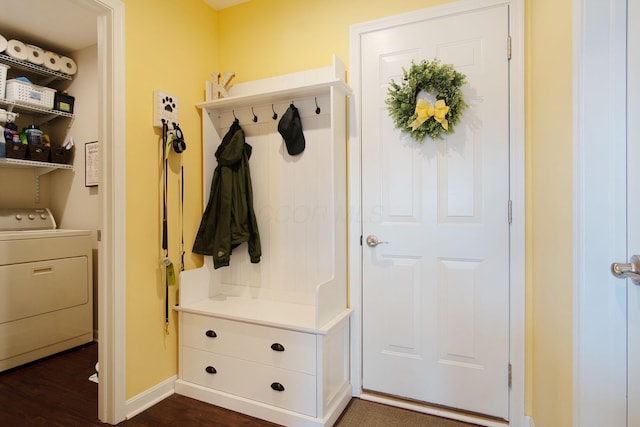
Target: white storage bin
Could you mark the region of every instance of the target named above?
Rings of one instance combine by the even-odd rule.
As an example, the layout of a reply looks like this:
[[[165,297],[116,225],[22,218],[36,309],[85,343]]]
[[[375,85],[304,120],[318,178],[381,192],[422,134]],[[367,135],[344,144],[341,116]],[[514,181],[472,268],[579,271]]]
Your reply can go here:
[[[6,86],[6,99],[15,101],[15,102],[48,109],[52,109],[54,104],[55,89],[39,86],[13,79],[7,81]]]
[[[7,73],[9,66],[2,64],[0,64],[0,99],[4,99],[5,97],[6,79],[7,81]]]

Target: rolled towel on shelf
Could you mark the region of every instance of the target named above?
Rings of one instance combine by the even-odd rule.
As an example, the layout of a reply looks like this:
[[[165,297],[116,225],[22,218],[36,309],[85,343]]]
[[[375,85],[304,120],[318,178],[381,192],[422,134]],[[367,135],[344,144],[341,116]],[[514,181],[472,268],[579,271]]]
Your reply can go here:
[[[0,53],[4,52],[7,48],[8,44],[8,42],[6,38],[0,34]]]
[[[77,70],[77,65],[74,60],[68,57],[64,56],[61,57],[60,66],[60,71],[61,71],[66,74],[71,75],[72,75],[76,74]]]
[[[57,54],[53,52],[48,51],[44,51],[44,66],[49,69],[53,71],[61,71],[61,57]]]
[[[13,39],[8,41],[7,46],[6,53],[11,57],[18,60],[27,60],[28,56],[28,50],[26,46],[22,42],[18,40]]]
[[[26,47],[28,51],[28,56],[27,60],[31,63],[38,65],[43,65],[45,58],[43,49],[37,46],[31,45],[27,45]]]

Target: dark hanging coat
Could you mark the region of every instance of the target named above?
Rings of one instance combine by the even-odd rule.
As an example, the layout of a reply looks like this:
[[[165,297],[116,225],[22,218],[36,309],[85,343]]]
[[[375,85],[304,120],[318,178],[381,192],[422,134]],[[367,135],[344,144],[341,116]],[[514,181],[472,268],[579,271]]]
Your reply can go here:
[[[232,249],[244,242],[248,242],[248,251],[252,263],[259,263],[261,255],[261,246],[257,223],[253,206],[253,198],[249,164],[252,148],[249,144],[245,143],[244,132],[236,119],[224,137],[215,154],[218,164],[214,172],[210,193],[210,197],[201,222],[193,247],[193,252],[213,256],[214,268],[228,266]]]

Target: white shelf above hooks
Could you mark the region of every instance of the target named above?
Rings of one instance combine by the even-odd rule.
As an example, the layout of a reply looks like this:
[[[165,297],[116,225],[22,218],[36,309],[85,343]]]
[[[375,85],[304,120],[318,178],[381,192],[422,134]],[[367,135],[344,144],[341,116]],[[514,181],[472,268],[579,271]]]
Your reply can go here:
[[[347,96],[351,95],[352,89],[344,82],[345,70],[345,64],[334,54],[332,66],[310,70],[233,85],[229,90],[230,97],[211,100],[199,103],[197,107],[210,112],[218,112],[233,108],[248,107],[262,103],[272,103],[288,101],[293,101],[297,98],[320,95],[324,93],[329,93],[331,88],[338,88]]]

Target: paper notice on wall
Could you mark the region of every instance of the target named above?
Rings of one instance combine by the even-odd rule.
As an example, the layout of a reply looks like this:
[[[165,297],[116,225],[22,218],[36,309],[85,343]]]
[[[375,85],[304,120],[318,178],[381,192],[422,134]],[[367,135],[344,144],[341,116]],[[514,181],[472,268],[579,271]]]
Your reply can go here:
[[[99,183],[99,148],[97,140],[96,142],[85,143],[85,187],[97,186]]]

